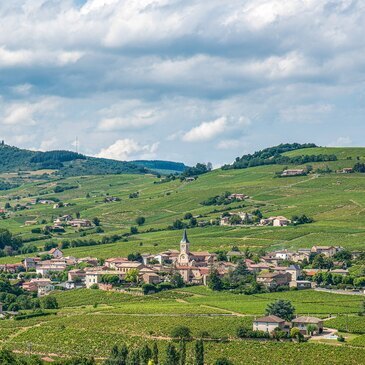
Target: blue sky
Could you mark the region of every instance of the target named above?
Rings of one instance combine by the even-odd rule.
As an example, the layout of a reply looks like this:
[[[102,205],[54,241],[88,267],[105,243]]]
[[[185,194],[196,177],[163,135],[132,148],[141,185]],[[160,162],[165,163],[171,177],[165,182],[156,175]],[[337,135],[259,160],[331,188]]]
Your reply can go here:
[[[73,149],[76,135],[80,142],[80,151],[86,154],[123,160],[142,159],[163,159],[181,161],[189,164],[211,161],[215,166],[232,161],[237,156],[283,142],[313,142],[320,145],[343,146],[363,146],[365,97],[365,42],[364,38],[365,4],[363,0],[209,0],[14,0],[0,2],[0,137],[10,144],[31,149]]]

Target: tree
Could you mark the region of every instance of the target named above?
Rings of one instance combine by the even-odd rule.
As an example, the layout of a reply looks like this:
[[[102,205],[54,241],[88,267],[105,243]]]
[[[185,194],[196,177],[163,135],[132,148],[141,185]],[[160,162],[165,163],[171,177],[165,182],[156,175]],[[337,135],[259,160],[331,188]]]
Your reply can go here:
[[[138,226],[142,226],[145,222],[145,217],[141,216],[140,216],[136,218],[136,223]]]
[[[184,219],[187,220],[193,218],[193,217],[192,213],[189,212],[184,215]]]
[[[157,344],[157,342],[154,342],[152,350],[152,359],[154,363],[154,365],[158,365],[159,361],[159,352]]]
[[[308,336],[309,335],[313,335],[314,332],[318,330],[318,327],[314,324],[308,324],[306,328]]]
[[[218,358],[214,364],[215,365],[233,365],[233,363],[227,359],[225,358],[219,358],[219,360]]]
[[[175,346],[173,344],[169,343],[166,350],[166,354],[165,365],[177,365],[179,360],[179,355],[176,350]]]
[[[185,284],[183,278],[179,272],[175,272],[172,276],[170,281],[176,288],[180,288],[184,286]]]
[[[140,357],[140,364],[143,365],[148,365],[149,360],[152,358],[152,352],[148,345],[146,344],[140,349],[139,353]]]
[[[76,218],[79,219],[80,217],[80,212],[76,212]]]
[[[290,331],[290,335],[293,339],[297,339],[298,342],[302,342],[304,338],[303,334],[300,332],[299,328],[295,327],[293,327]]]
[[[56,298],[52,296],[44,296],[41,301],[41,305],[43,309],[57,309],[58,307],[58,303]]]
[[[137,234],[138,232],[138,228],[133,226],[130,228],[130,233],[133,234]]]
[[[100,219],[98,217],[94,217],[92,221],[93,222],[95,226],[99,226],[100,224]]]
[[[140,359],[139,352],[136,348],[136,350],[131,350],[133,351],[129,352],[126,363],[126,365],[140,365]]]
[[[284,300],[278,300],[276,301],[268,304],[267,308],[266,309],[266,314],[269,315],[275,315],[279,317],[288,321],[291,321],[294,317],[295,308],[294,307],[290,301]]]
[[[182,340],[180,341],[179,358],[179,365],[185,365],[186,363],[186,344],[184,340]]]
[[[138,283],[139,275],[139,271],[136,269],[129,269],[125,276],[125,281],[128,282],[136,284]]]
[[[208,287],[213,290],[215,291],[219,291],[223,289],[223,286],[222,281],[218,272],[216,269],[212,269],[207,279]]]
[[[184,228],[184,225],[182,221],[181,220],[177,220],[173,222],[173,229],[180,229]]]
[[[203,340],[199,339],[201,340],[197,340],[195,344],[195,360],[194,365],[204,365],[204,347]]]
[[[189,327],[183,326],[178,326],[174,328],[173,329],[171,333],[171,337],[181,340],[189,340],[191,337],[191,331]]]

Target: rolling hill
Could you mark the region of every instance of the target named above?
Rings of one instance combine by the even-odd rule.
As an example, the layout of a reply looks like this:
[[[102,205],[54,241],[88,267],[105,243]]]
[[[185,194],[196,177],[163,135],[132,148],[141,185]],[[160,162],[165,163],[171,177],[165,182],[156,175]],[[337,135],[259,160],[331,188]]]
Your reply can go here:
[[[20,149],[16,147],[0,144],[0,172],[15,172],[24,171],[53,170],[56,175],[64,177],[86,175],[114,174],[158,172],[161,173],[182,172],[186,168],[184,164],[167,161],[138,161],[130,162],[91,157],[69,151],[49,151],[45,152]]]
[[[344,174],[337,172],[340,168],[351,167],[357,162],[365,160],[365,148],[337,148],[329,150],[315,147],[313,151],[307,149],[290,152],[302,155],[331,153],[337,156],[336,161],[315,162],[311,163],[313,171],[308,175],[285,178],[278,178],[274,175],[283,169],[282,165],[266,165],[242,169],[216,170],[206,173],[193,182],[181,181],[177,179],[165,182],[149,174],[134,174],[58,177],[28,182],[16,188],[1,192],[0,207],[4,207],[5,203],[25,205],[35,198],[58,199],[72,205],[55,210],[51,205],[31,205],[25,210],[9,212],[9,218],[2,221],[1,225],[25,240],[34,241],[27,244],[43,247],[46,242],[61,242],[65,240],[91,240],[100,241],[105,237],[129,233],[130,227],[136,225],[136,218],[143,215],[147,222],[139,228],[139,233],[115,242],[89,247],[75,247],[64,250],[67,254],[77,256],[94,256],[103,258],[137,252],[156,252],[175,247],[180,239],[181,231],[168,229],[176,219],[188,224],[183,215],[190,211],[203,226],[190,229],[189,234],[195,250],[229,250],[234,244],[243,250],[247,247],[254,251],[262,249],[310,247],[314,245],[342,245],[351,249],[365,249],[365,175],[360,173]],[[258,208],[264,217],[283,215],[289,218],[304,214],[314,219],[314,223],[287,227],[228,227],[205,224],[216,220],[225,211],[244,211],[249,213]],[[33,226],[25,226],[25,221],[31,220],[51,222],[54,217],[65,214],[74,214],[78,212],[85,218],[100,217],[103,232],[98,233],[93,229],[84,233],[69,229],[63,234],[55,234],[50,239],[31,231],[35,228],[44,228],[44,223]],[[248,194],[250,199],[225,205],[201,205],[202,201],[226,192]],[[105,196],[117,196],[121,201],[105,203]],[[73,188],[55,193],[56,185]],[[0,258],[2,262],[17,261],[18,257]],[[295,167],[304,167],[307,165],[291,165]]]

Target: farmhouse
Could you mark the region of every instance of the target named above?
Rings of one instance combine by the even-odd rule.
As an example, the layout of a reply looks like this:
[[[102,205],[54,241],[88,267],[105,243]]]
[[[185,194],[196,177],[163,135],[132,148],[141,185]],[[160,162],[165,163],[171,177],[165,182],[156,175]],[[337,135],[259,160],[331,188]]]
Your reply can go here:
[[[314,254],[322,254],[327,257],[332,257],[337,253],[344,249],[342,247],[330,246],[313,246],[311,250],[311,253]]]
[[[259,318],[258,318],[253,321],[253,330],[256,331],[262,331],[266,332],[271,333],[277,328],[284,330],[285,324],[285,320],[281,318],[274,315],[271,315]]]
[[[261,273],[257,278],[257,282],[260,283],[269,288],[274,288],[278,286],[287,285],[288,285],[291,280],[291,276],[289,273],[273,272],[271,273]]]
[[[241,201],[246,199],[249,198],[247,195],[238,193],[234,193],[228,196],[229,201],[230,200],[234,200],[235,199]]]
[[[300,176],[305,174],[305,170],[303,169],[286,169],[288,170],[284,170],[281,175],[282,177],[293,176]]]
[[[294,280],[290,282],[289,285],[290,288],[297,288],[298,290],[311,289],[312,287],[313,282],[306,280]]]
[[[63,257],[63,252],[58,248],[52,248],[48,253],[48,254],[53,256],[55,258],[59,258]]]
[[[298,327],[300,331],[303,335],[307,333],[307,329],[309,325],[315,325],[318,329],[314,332],[319,333],[319,334],[323,332],[323,320],[315,317],[304,316],[298,317],[293,320],[292,321],[292,327]]]
[[[85,219],[72,219],[74,220],[70,220],[68,223],[71,227],[80,228],[85,228],[92,227],[92,223],[89,220]]]
[[[291,222],[290,220],[285,217],[281,216],[276,216],[278,217],[270,217],[265,219],[261,219],[259,224],[264,226],[267,225],[278,226],[276,227],[288,226]]]

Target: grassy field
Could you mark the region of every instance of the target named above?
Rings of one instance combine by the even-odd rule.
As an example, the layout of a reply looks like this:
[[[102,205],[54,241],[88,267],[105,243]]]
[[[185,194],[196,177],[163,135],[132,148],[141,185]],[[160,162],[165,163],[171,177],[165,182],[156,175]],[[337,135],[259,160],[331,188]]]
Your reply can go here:
[[[194,250],[206,250],[229,249],[233,244],[242,248],[249,247],[255,250],[262,248],[290,248],[309,247],[313,245],[342,245],[351,249],[361,249],[365,240],[365,174],[340,174],[336,173],[287,178],[275,178],[274,173],[284,167],[273,165],[239,170],[216,170],[208,174],[200,176],[197,181],[188,183],[177,180],[161,184],[155,184],[159,179],[150,175],[124,175],[88,176],[46,181],[33,181],[25,184],[18,188],[1,193],[0,206],[4,206],[9,198],[19,197],[19,200],[10,200],[11,204],[25,204],[35,197],[50,198],[55,197],[66,203],[72,203],[70,207],[55,209],[49,205],[32,205],[30,209],[12,213],[9,219],[1,221],[0,225],[25,238],[42,238],[37,234],[31,234],[32,228],[45,226],[24,226],[25,221],[32,220],[52,222],[59,215],[80,213],[82,218],[100,217],[104,233],[97,234],[94,229],[88,231],[86,237],[80,237],[80,231],[68,228],[65,234],[56,235],[51,239],[56,242],[68,239],[90,239],[101,240],[104,235],[127,233],[139,215],[146,218],[145,226],[139,227],[141,233],[130,238],[129,241],[91,247],[79,247],[66,250],[65,254],[77,256],[93,255],[102,258],[127,254],[134,251],[155,253],[168,248],[175,248],[180,239],[180,232],[165,230],[177,219],[182,219],[186,212],[201,216],[200,221],[208,221],[219,217],[222,211],[228,207],[232,207],[234,211],[250,211],[259,208],[265,216],[283,215],[289,218],[295,215],[305,214],[316,220],[313,224],[294,227],[275,228],[271,227],[212,227],[191,229],[190,234]],[[339,157],[338,161],[325,163],[334,170],[340,167],[353,166],[356,156],[365,156],[365,149],[330,149],[305,150],[305,153],[334,153]],[[251,197],[248,201],[234,203],[227,206],[202,206],[200,202],[225,191],[245,193]],[[77,188],[55,194],[53,190],[56,185],[73,186]],[[106,195],[119,197],[121,202],[103,203]],[[1,258],[0,262],[16,262],[21,258]],[[47,240],[41,239],[32,243],[42,248]],[[130,199],[128,195],[134,192],[139,192],[139,198]],[[150,229],[163,230],[158,232],[147,233]],[[322,163],[312,164],[314,168],[324,165]],[[295,151],[290,154],[302,154],[304,151]]]

